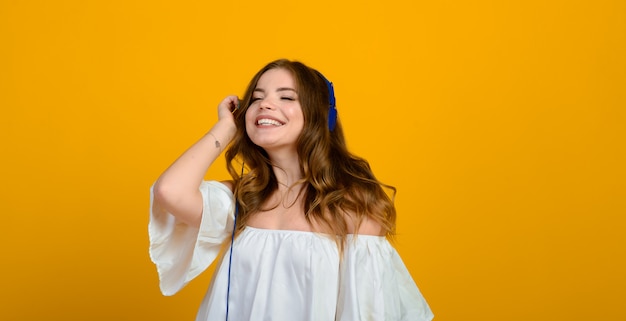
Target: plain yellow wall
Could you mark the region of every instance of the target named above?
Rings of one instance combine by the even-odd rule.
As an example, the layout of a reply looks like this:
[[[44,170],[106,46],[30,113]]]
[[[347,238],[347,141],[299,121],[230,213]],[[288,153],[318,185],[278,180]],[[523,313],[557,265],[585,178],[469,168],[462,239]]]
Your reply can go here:
[[[1,1],[0,6],[0,138],[2,153],[0,171],[1,234],[0,320],[192,320],[211,277],[207,272],[174,297],[162,297],[159,291],[156,272],[147,254],[148,188],[163,170],[216,121],[216,105],[226,94],[241,94],[250,77],[268,61],[282,57],[297,59],[323,71],[335,84],[339,111],[351,150],[368,159],[381,180],[398,188],[399,233],[397,247],[439,320],[626,320],[626,220],[626,1],[604,1],[310,1]],[[222,161],[208,176],[219,179],[228,178]]]

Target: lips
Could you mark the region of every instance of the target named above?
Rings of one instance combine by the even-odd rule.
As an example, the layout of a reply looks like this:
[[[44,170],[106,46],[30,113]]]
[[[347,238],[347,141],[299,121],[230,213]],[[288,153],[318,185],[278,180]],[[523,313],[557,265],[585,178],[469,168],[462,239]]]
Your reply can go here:
[[[284,125],[284,123],[274,118],[269,117],[265,116],[262,116],[257,118],[255,124],[259,126],[280,126]]]

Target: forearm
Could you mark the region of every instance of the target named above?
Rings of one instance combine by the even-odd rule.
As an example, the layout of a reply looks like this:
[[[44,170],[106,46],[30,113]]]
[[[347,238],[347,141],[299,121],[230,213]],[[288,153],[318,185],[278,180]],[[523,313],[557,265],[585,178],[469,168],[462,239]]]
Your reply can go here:
[[[188,192],[197,189],[209,168],[229,143],[235,133],[235,126],[221,121],[215,124],[206,134],[180,156],[158,179],[156,185],[166,185],[173,189],[183,192]]]
[[[218,121],[207,133],[188,149],[172,164],[161,174],[153,188],[155,203],[185,222],[191,225],[199,225],[202,209],[202,199],[198,189],[207,171],[221,153],[225,149],[232,139],[236,130],[234,123],[227,121]]]

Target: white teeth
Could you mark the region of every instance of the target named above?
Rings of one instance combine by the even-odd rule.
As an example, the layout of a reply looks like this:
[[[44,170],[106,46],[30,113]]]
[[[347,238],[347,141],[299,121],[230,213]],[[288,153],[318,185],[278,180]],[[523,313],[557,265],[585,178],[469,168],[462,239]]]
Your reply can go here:
[[[259,119],[257,122],[258,125],[269,125],[280,126],[283,124],[275,120],[271,119]]]

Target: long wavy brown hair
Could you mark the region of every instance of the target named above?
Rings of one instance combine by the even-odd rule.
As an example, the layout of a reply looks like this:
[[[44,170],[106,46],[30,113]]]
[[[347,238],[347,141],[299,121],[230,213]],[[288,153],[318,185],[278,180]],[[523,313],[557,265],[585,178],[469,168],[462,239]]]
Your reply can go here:
[[[364,218],[371,219],[380,224],[386,236],[391,238],[395,233],[395,225],[396,213],[392,198],[388,196],[383,188],[387,188],[395,194],[395,188],[383,184],[376,179],[367,161],[350,153],[347,148],[339,119],[334,130],[330,131],[328,127],[329,93],[326,82],[318,72],[300,62],[283,59],[271,62],[260,70],[249,83],[240,107],[234,114],[237,127],[237,132],[226,153],[227,168],[235,183],[235,196],[239,204],[236,230],[238,234],[243,230],[250,215],[266,210],[262,207],[279,185],[267,153],[263,149],[252,142],[245,131],[245,114],[251,103],[253,92],[260,77],[268,70],[278,68],[285,69],[293,75],[304,118],[304,127],[297,141],[297,149],[302,178],[298,183],[303,183],[302,194],[306,219],[310,224],[314,222],[323,229],[320,232],[336,235],[338,244],[342,251],[348,231],[347,219],[353,219],[356,232]],[[241,174],[244,163],[247,171]]]

